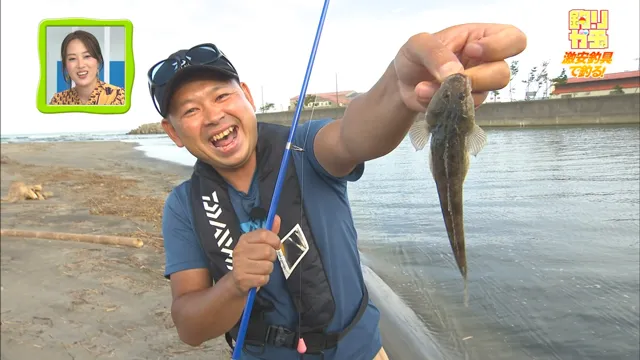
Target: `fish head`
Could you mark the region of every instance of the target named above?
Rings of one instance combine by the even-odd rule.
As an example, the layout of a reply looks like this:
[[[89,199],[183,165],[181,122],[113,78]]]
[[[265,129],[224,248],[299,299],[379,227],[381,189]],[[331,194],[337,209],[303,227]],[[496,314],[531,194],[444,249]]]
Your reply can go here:
[[[471,92],[471,82],[470,78],[463,74],[457,73],[449,76],[444,80],[432,98],[427,108],[427,120],[429,127],[434,128],[440,121],[457,122],[455,125],[462,125],[470,119],[473,119],[474,110],[475,106]]]

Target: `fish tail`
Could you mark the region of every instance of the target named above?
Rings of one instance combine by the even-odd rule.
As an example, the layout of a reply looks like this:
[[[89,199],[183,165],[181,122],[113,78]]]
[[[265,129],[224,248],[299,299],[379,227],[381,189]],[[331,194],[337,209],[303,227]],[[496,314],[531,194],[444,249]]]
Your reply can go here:
[[[456,263],[463,278],[467,279],[467,269],[465,245],[465,238],[463,210],[463,202],[462,183],[448,182],[442,184],[438,184],[441,208],[450,244],[455,257]]]

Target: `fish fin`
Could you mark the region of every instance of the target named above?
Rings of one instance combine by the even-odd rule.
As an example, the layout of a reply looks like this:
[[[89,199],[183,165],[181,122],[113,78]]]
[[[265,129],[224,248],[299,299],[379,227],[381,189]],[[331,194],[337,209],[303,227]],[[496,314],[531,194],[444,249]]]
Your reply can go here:
[[[412,144],[415,150],[418,151],[423,149],[427,143],[429,136],[429,132],[427,128],[427,123],[425,118],[421,118],[414,121],[412,125],[409,130],[409,136]]]
[[[467,136],[466,141],[466,148],[469,153],[475,156],[484,148],[487,142],[487,138],[486,134],[482,128],[481,129],[476,123]]]

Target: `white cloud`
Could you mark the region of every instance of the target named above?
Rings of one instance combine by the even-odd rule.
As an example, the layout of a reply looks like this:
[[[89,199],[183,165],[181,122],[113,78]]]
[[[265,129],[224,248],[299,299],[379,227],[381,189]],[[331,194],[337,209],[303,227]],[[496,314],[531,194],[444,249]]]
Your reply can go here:
[[[2,87],[1,125],[3,134],[12,133],[125,130],[143,123],[160,120],[149,98],[146,77],[148,67],[178,49],[204,42],[214,42],[227,54],[238,69],[242,80],[248,83],[257,102],[261,102],[261,86],[264,90],[264,100],[285,106],[289,98],[299,93],[317,26],[323,1],[276,0],[272,1],[240,0],[215,4],[205,0],[160,1],[112,0],[107,8],[91,10],[85,1],[69,0],[55,1],[2,1],[1,22],[2,66],[0,79]],[[339,89],[365,91],[374,84],[407,38],[416,32],[427,31],[434,32],[452,25],[468,22],[494,22],[515,24],[528,35],[528,49],[519,56],[522,77],[533,66],[544,60],[550,60],[549,73],[554,76],[560,72],[563,53],[568,49],[567,30],[567,15],[570,5],[557,1],[521,2],[519,6],[510,1],[502,0],[490,2],[427,2],[412,0],[398,0],[393,2],[354,0],[333,0],[330,5],[308,92],[334,91],[337,72]],[[122,115],[58,114],[40,114],[35,106],[35,95],[39,77],[39,65],[36,41],[39,22],[44,18],[81,17],[111,19],[129,18],[134,24],[134,51],[136,70],[131,111]],[[610,47],[614,52],[614,63],[608,71],[613,72],[637,68],[638,46],[638,1],[610,0],[605,8],[610,10]],[[579,7],[601,9],[602,1],[586,0],[579,3]]]

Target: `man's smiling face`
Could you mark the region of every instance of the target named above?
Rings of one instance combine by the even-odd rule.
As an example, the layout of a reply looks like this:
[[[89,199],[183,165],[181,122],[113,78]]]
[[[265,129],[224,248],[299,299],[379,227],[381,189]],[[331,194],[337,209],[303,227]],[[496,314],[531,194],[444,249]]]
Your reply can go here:
[[[171,97],[168,119],[161,121],[164,129],[177,146],[186,148],[190,153],[218,170],[229,170],[241,167],[248,162],[254,152],[257,140],[257,121],[255,113],[255,105],[247,85],[233,79],[225,80],[206,75],[191,78],[181,83]]]

